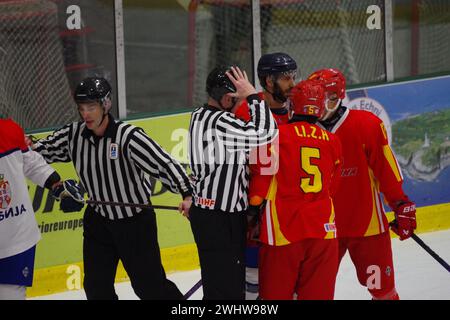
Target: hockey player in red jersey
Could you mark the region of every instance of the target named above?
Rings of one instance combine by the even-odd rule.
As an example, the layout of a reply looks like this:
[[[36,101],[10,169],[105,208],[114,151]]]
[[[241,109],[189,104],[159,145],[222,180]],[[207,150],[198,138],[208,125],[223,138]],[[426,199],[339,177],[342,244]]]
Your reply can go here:
[[[260,84],[263,89],[263,91],[258,94],[265,102],[269,107],[278,125],[287,123],[289,119],[288,97],[290,92],[295,85],[295,81],[297,76],[297,65],[295,60],[286,53],[276,52],[278,53],[273,53],[262,55],[258,62],[257,71]],[[235,115],[242,120],[249,120],[249,115],[247,102],[245,101],[236,108]]]
[[[386,131],[382,121],[370,112],[359,110],[350,110],[341,104],[345,96],[345,78],[338,69],[322,69],[311,74],[308,79],[322,83],[327,93],[329,102],[320,123],[324,128],[338,136],[342,142],[344,163],[341,173],[341,180],[339,188],[333,198],[335,207],[339,246],[339,260],[348,251],[356,269],[359,282],[368,289],[374,299],[399,300],[395,285],[391,243],[389,232],[389,225],[383,209],[380,193],[383,193],[385,199],[395,214],[395,219],[390,228],[403,240],[409,238],[416,228],[415,205],[404,193],[402,187],[403,178],[395,157],[388,143]]]
[[[256,178],[250,187],[250,198],[254,200],[258,199],[267,199],[261,220],[259,270],[260,298],[265,299],[292,299],[295,293],[298,299],[333,299],[335,283],[338,266],[338,249],[331,191],[335,189],[338,182],[334,177],[339,171],[341,163],[341,145],[337,137],[314,124],[325,108],[325,95],[322,86],[310,81],[302,81],[292,90],[291,99],[292,118],[289,123],[279,127],[279,140],[270,146],[271,160],[275,163],[269,188],[264,184],[258,186]],[[253,171],[259,175],[264,175],[265,166],[258,170]]]
[[[286,53],[277,52],[262,55],[258,63],[257,70],[259,81],[263,91],[258,93],[259,97],[268,105],[277,124],[280,125],[288,123],[290,117],[288,105],[288,97],[295,84],[297,73],[297,65],[295,60]],[[246,289],[249,294],[258,293],[258,243],[250,239],[252,234],[258,226],[255,220],[249,222],[248,232],[249,236],[246,253]],[[249,122],[250,118],[247,101],[243,101],[234,112],[237,118]],[[250,158],[252,163],[255,162],[259,153],[265,154],[265,148],[252,150]],[[268,187],[270,183],[270,177],[264,176],[257,177],[259,184],[265,183]],[[258,206],[250,206],[251,210],[258,210]],[[251,164],[250,169],[254,167]]]

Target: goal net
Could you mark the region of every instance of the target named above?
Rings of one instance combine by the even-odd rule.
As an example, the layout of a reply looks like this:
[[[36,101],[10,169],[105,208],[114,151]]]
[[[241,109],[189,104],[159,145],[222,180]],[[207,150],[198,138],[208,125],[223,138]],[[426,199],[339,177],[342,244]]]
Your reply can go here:
[[[72,98],[69,83],[65,72],[63,49],[58,29],[57,5],[50,1],[40,0],[0,1],[0,115],[11,117],[25,128],[42,128],[60,125],[78,119],[77,110]]]

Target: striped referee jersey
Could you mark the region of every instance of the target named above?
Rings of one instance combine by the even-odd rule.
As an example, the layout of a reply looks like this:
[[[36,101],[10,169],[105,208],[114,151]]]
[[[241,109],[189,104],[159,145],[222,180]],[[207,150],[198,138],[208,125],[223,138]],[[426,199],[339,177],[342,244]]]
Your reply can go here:
[[[146,134],[141,128],[116,120],[109,114],[109,123],[102,137],[95,136],[91,130],[87,129],[84,122],[78,122],[66,125],[46,138],[38,141],[35,145],[34,150],[40,153],[48,163],[72,161],[82,184],[91,200],[113,202],[144,204],[150,204],[151,188],[150,176],[160,180],[167,189],[175,193],[181,193],[183,197],[192,195],[192,187],[189,179],[183,167]],[[132,217],[143,209],[135,208],[91,204],[96,212],[107,218],[114,220]]]
[[[246,122],[237,118],[231,113],[206,104],[194,110],[191,117],[189,133],[189,155],[194,187],[193,193],[195,206],[205,209],[218,210],[226,212],[238,212],[245,211],[248,207],[249,167],[249,151],[253,148],[270,143],[277,135],[277,125],[269,109],[256,93],[247,98],[251,120]]]

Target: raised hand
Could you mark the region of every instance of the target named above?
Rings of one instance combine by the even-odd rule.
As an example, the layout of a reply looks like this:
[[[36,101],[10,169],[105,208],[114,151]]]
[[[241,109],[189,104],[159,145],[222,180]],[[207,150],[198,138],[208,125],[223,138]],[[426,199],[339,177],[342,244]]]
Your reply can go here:
[[[257,92],[253,85],[249,81],[247,75],[245,71],[241,71],[239,67],[235,66],[231,68],[231,72],[226,72],[226,74],[232,82],[236,88],[236,93],[229,93],[230,96],[235,97],[239,99],[246,99],[249,95],[256,94]]]

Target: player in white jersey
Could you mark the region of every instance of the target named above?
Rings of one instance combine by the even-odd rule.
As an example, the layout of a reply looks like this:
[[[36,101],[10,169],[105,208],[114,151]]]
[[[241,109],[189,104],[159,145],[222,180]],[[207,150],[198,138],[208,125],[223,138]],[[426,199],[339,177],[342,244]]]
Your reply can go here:
[[[52,190],[52,195],[61,201],[61,209],[66,212],[79,211],[83,206],[83,200],[78,185],[72,180],[61,182],[60,176],[52,167],[47,164],[40,154],[30,150],[25,143],[23,129],[11,119],[0,119],[0,300],[13,300],[25,299],[26,287],[32,285],[36,243],[40,240],[40,234],[29,195],[26,178],[38,185]]]

